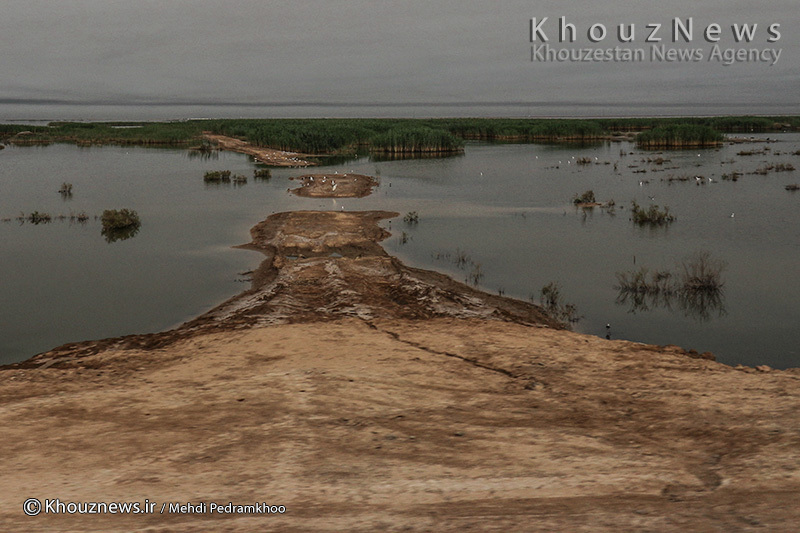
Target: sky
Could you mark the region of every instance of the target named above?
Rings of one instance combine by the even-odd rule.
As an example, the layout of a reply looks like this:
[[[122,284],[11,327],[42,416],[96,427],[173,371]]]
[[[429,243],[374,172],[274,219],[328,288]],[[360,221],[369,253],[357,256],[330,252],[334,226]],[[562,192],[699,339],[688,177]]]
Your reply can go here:
[[[571,1],[473,0],[296,0],[292,1],[242,0],[5,0],[0,11],[0,105],[47,102],[139,104],[153,103],[250,104],[256,103],[417,104],[513,103],[528,102],[585,106],[667,105],[679,109],[708,104],[730,104],[744,111],[752,104],[765,104],[784,114],[800,107],[800,11],[795,0],[772,0],[766,3],[738,0],[707,0],[701,3],[642,0]],[[544,27],[553,48],[651,48],[645,41],[647,23],[662,23],[663,45],[678,48],[701,48],[706,56],[700,62],[531,62],[530,39],[530,18],[549,18]],[[780,60],[772,66],[767,62],[724,65],[706,60],[713,46],[702,39],[703,28],[712,23],[721,25],[720,48],[782,49]],[[694,42],[669,42],[669,27],[674,17],[694,19]],[[759,24],[753,43],[734,43],[730,24]],[[563,16],[578,28],[576,43],[557,43],[558,17]],[[600,43],[589,42],[586,32],[593,23],[604,23],[610,35]],[[614,33],[620,24],[635,24],[635,42],[621,44]],[[780,23],[781,40],[769,44],[766,29],[771,23]]]

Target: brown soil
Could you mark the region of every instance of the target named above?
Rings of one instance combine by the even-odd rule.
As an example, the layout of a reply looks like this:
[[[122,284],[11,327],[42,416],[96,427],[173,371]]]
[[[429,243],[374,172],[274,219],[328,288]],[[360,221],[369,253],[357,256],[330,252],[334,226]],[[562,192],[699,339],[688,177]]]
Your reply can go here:
[[[250,246],[267,257],[254,276],[252,289],[171,332],[67,345],[0,371],[0,449],[4,450],[0,486],[0,530],[5,531],[646,531],[795,531],[800,517],[796,500],[800,489],[800,374],[796,371],[735,369],[674,348],[607,340],[560,330],[531,304],[480,292],[436,273],[409,268],[387,254],[377,243],[389,234],[377,225],[395,212],[300,212],[275,214],[253,228]],[[23,515],[22,502],[31,497],[69,502],[156,501],[155,515]],[[158,514],[164,501],[286,505],[284,515]]]
[[[298,196],[320,198],[361,198],[369,195],[378,183],[373,177],[357,174],[346,174],[312,174],[295,177],[290,179],[301,181],[301,186],[291,191]]]
[[[316,165],[315,163],[302,159],[303,155],[295,152],[290,152],[254,146],[245,141],[231,137],[204,132],[203,137],[214,143],[221,149],[237,152],[252,156],[258,162],[273,166],[290,167],[303,167]]]

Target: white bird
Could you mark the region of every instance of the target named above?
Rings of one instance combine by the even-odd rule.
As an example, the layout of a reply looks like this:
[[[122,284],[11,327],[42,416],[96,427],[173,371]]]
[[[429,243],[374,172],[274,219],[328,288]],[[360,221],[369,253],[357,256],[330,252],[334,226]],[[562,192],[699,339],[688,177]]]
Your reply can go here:
[[[333,191],[335,191],[337,186],[334,184],[332,190]]]
[[[735,213],[731,213],[730,217],[733,218],[735,217]]]

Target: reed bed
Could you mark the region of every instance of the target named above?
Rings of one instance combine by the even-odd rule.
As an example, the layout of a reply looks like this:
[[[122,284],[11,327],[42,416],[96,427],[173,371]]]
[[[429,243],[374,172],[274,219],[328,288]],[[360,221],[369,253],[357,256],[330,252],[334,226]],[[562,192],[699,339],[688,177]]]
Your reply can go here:
[[[723,134],[709,126],[686,124],[659,127],[640,133],[636,138],[637,145],[641,148],[650,149],[670,149],[711,147],[720,145],[724,139]]]
[[[700,117],[666,118],[565,119],[448,118],[440,119],[225,119],[166,122],[53,122],[46,126],[0,124],[0,139],[19,144],[45,144],[55,142],[72,142],[80,145],[107,144],[192,147],[198,150],[212,151],[213,147],[201,140],[202,132],[208,132],[240,138],[258,146],[310,154],[330,154],[352,152],[362,146],[371,146],[378,152],[395,153],[447,153],[460,150],[463,140],[515,141],[524,142],[588,142],[611,137],[622,132],[642,132],[638,139],[642,146],[658,148],[712,146],[722,141],[722,132],[759,132],[800,130],[800,116],[780,117]]]
[[[647,208],[641,207],[634,199],[631,209],[631,220],[636,224],[640,226],[663,226],[672,223],[676,218],[670,214],[669,207],[662,209],[657,205],[652,204]]]

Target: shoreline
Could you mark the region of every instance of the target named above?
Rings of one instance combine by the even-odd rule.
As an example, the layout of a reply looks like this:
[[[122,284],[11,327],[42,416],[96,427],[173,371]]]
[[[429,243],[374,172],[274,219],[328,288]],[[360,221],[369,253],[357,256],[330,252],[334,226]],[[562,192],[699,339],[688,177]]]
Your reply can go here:
[[[203,139],[213,142],[221,150],[231,151],[251,156],[258,163],[279,167],[304,167],[317,165],[302,158],[306,156],[297,152],[291,152],[260,147],[256,147],[245,141],[224,135],[212,134],[208,132],[203,132]]]
[[[256,325],[322,321],[343,317],[355,317],[368,320],[379,318],[490,317],[524,324],[563,329],[562,325],[546,316],[538,306],[511,298],[489,294],[434,271],[409,267],[383,249],[378,243],[391,235],[377,225],[381,220],[398,217],[400,213],[383,211],[292,211],[274,214],[250,229],[252,241],[235,247],[262,252],[266,258],[253,271],[251,288],[233,296],[217,306],[175,328],[166,331],[68,343],[33,356],[23,361],[4,365],[0,369],[50,367],[74,355],[81,356],[92,355],[110,347],[154,349],[203,333],[235,330]],[[307,277],[327,273],[331,278],[315,286],[312,293],[305,293],[303,285]],[[349,299],[340,289],[356,276],[358,285],[371,288],[360,293],[349,291]],[[391,277],[389,281],[380,278]]]

